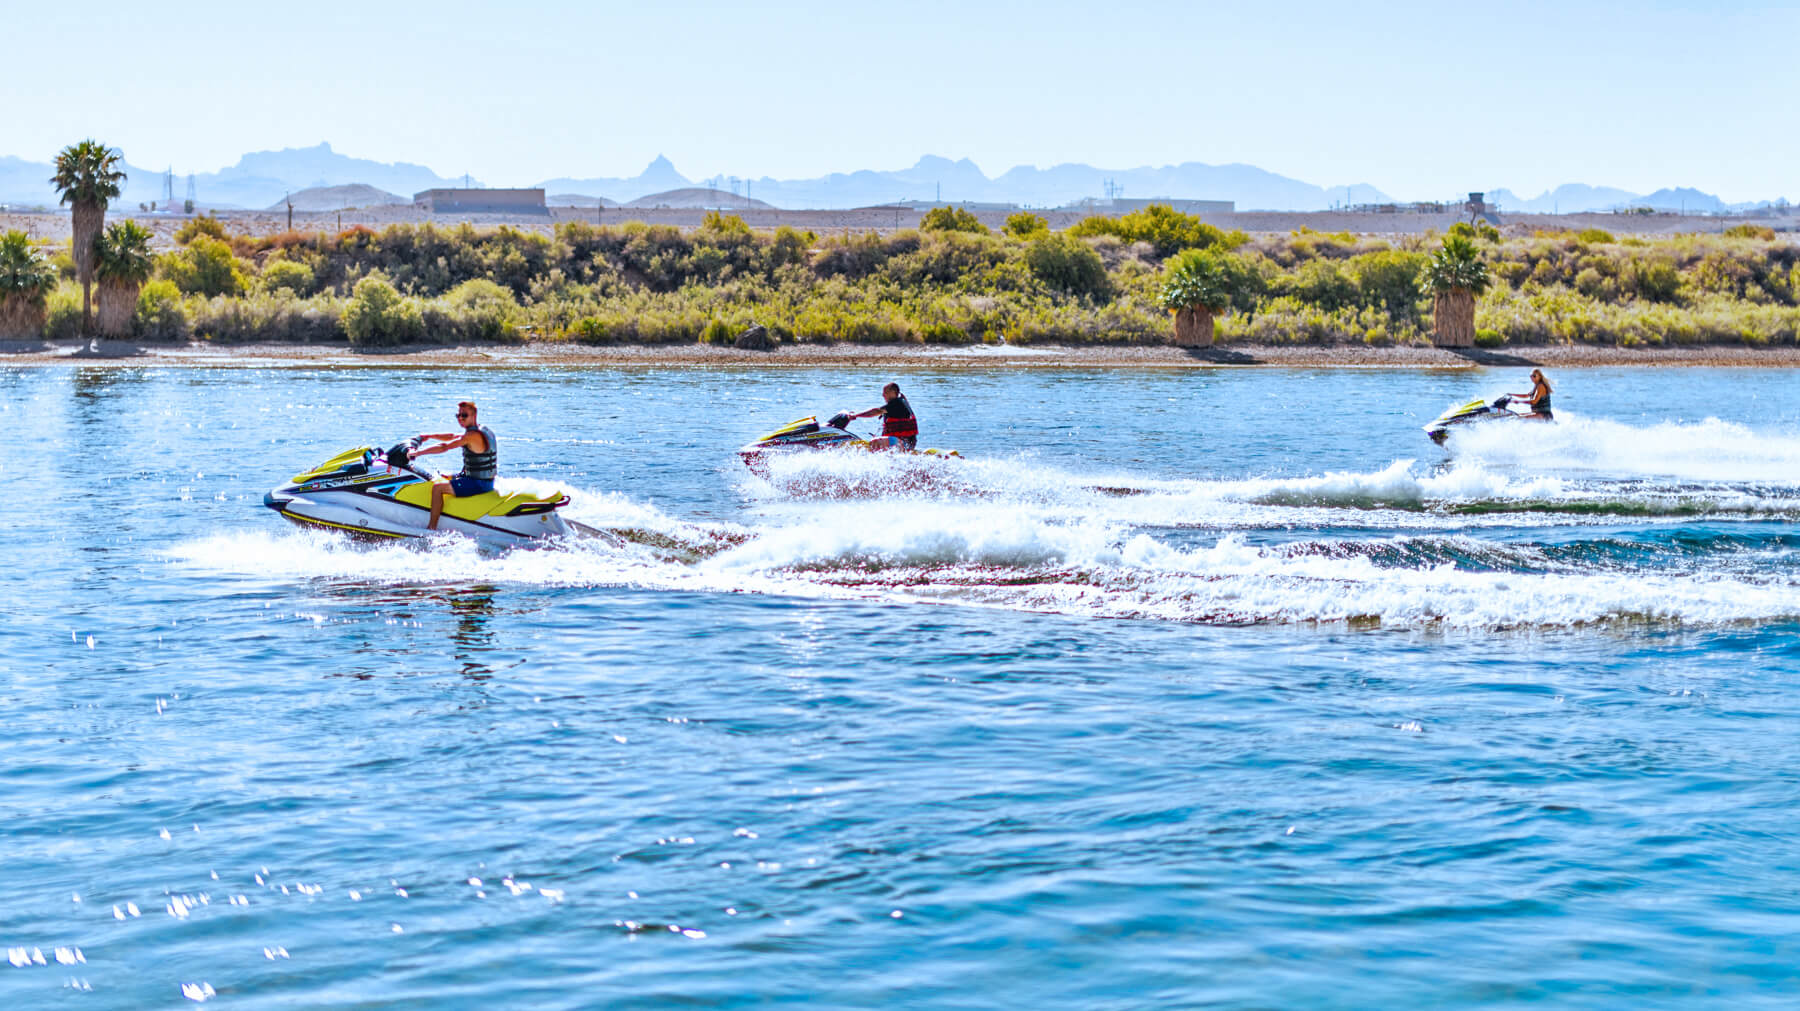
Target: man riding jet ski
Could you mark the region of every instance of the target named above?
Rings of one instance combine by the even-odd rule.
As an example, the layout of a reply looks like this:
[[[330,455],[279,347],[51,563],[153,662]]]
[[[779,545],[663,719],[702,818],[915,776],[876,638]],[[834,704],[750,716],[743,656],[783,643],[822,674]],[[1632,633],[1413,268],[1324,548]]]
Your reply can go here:
[[[934,449],[916,450],[918,429],[916,416],[896,384],[888,383],[883,390],[885,404],[854,415],[844,412],[833,415],[822,428],[815,417],[807,417],[791,423],[741,448],[738,453],[748,467],[759,476],[767,475],[766,453],[811,449],[857,449],[960,458],[960,452]],[[848,430],[848,425],[854,419],[879,415],[883,416],[883,434],[864,440]]]
[[[265,505],[298,524],[341,530],[354,535],[378,539],[423,537],[430,533],[436,476],[415,466],[410,460],[425,438],[416,436],[383,451],[365,446],[343,452],[266,494]],[[543,496],[524,492],[510,493],[489,489],[469,494],[439,495],[443,512],[437,529],[452,531],[486,543],[513,544],[569,534],[572,528],[556,511],[571,501],[562,491]]]

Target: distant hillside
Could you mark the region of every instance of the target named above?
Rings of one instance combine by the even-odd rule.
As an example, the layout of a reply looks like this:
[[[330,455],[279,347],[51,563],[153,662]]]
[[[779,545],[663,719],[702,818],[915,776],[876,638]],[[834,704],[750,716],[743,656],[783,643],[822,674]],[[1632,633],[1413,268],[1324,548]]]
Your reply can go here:
[[[1710,213],[1726,211],[1728,207],[1719,197],[1686,187],[1662,189],[1630,201],[1630,207],[1649,207],[1661,210]]]
[[[298,211],[325,211],[349,208],[411,204],[410,199],[364,184],[350,184],[337,186],[308,188],[292,194],[290,199],[294,209]],[[271,211],[285,211],[290,200],[281,200],[265,209]]]
[[[689,187],[652,194],[635,199],[623,205],[628,208],[669,208],[688,209],[711,208],[744,209],[774,209],[772,205],[760,200],[752,199],[716,189]]]
[[[546,205],[554,207],[617,207],[621,206],[618,202],[604,197],[597,197],[574,193],[557,193],[546,196]]]

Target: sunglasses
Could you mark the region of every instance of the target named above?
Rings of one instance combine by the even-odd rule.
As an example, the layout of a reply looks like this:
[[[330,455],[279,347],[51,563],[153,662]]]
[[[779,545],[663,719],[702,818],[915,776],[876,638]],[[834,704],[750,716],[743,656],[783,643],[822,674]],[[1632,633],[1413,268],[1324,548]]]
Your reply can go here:
[[[458,411],[455,416],[459,418],[464,418],[469,416],[468,412],[464,412]]]

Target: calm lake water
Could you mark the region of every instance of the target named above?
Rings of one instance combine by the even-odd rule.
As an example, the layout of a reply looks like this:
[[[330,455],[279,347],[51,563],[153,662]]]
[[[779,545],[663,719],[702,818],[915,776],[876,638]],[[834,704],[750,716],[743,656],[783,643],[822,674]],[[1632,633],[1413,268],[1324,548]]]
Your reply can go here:
[[[1008,368],[974,371],[261,369],[0,368],[6,591],[0,601],[0,995],[15,1008],[255,1007],[1060,1006],[1792,1005],[1800,988],[1800,405],[1792,372],[1598,369],[1554,372],[1559,424],[1464,431],[1439,450],[1418,429],[1452,401],[1529,386],[1523,371],[1088,371]],[[534,550],[359,545],[289,526],[260,504],[266,489],[343,449],[452,427],[453,402],[468,395],[500,437],[502,477],[572,490],[570,514],[608,536]],[[873,406],[889,377],[908,390],[930,444],[962,449],[963,462],[816,455],[752,478],[731,450],[794,416]]]

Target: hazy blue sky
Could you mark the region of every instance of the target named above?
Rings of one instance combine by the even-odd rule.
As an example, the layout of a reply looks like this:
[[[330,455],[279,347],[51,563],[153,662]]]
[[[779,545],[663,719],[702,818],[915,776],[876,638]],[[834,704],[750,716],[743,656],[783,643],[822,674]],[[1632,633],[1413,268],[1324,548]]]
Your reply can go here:
[[[1115,168],[1188,161],[1249,163],[1323,186],[1366,182],[1408,199],[1504,185],[1527,197],[1565,181],[1640,190],[1689,184],[1733,200],[1799,196],[1800,4],[1530,3],[1121,2],[695,3],[341,3],[7,3],[0,17],[11,39],[0,75],[0,152],[46,161],[63,144],[91,135],[122,148],[134,164],[210,172],[247,151],[328,142],[354,156],[422,163],[445,175],[469,172],[492,185],[523,185],[554,176],[634,175],[661,152],[688,176],[795,177],[908,165],[925,153],[971,158],[992,176],[1015,165],[1078,161]]]

